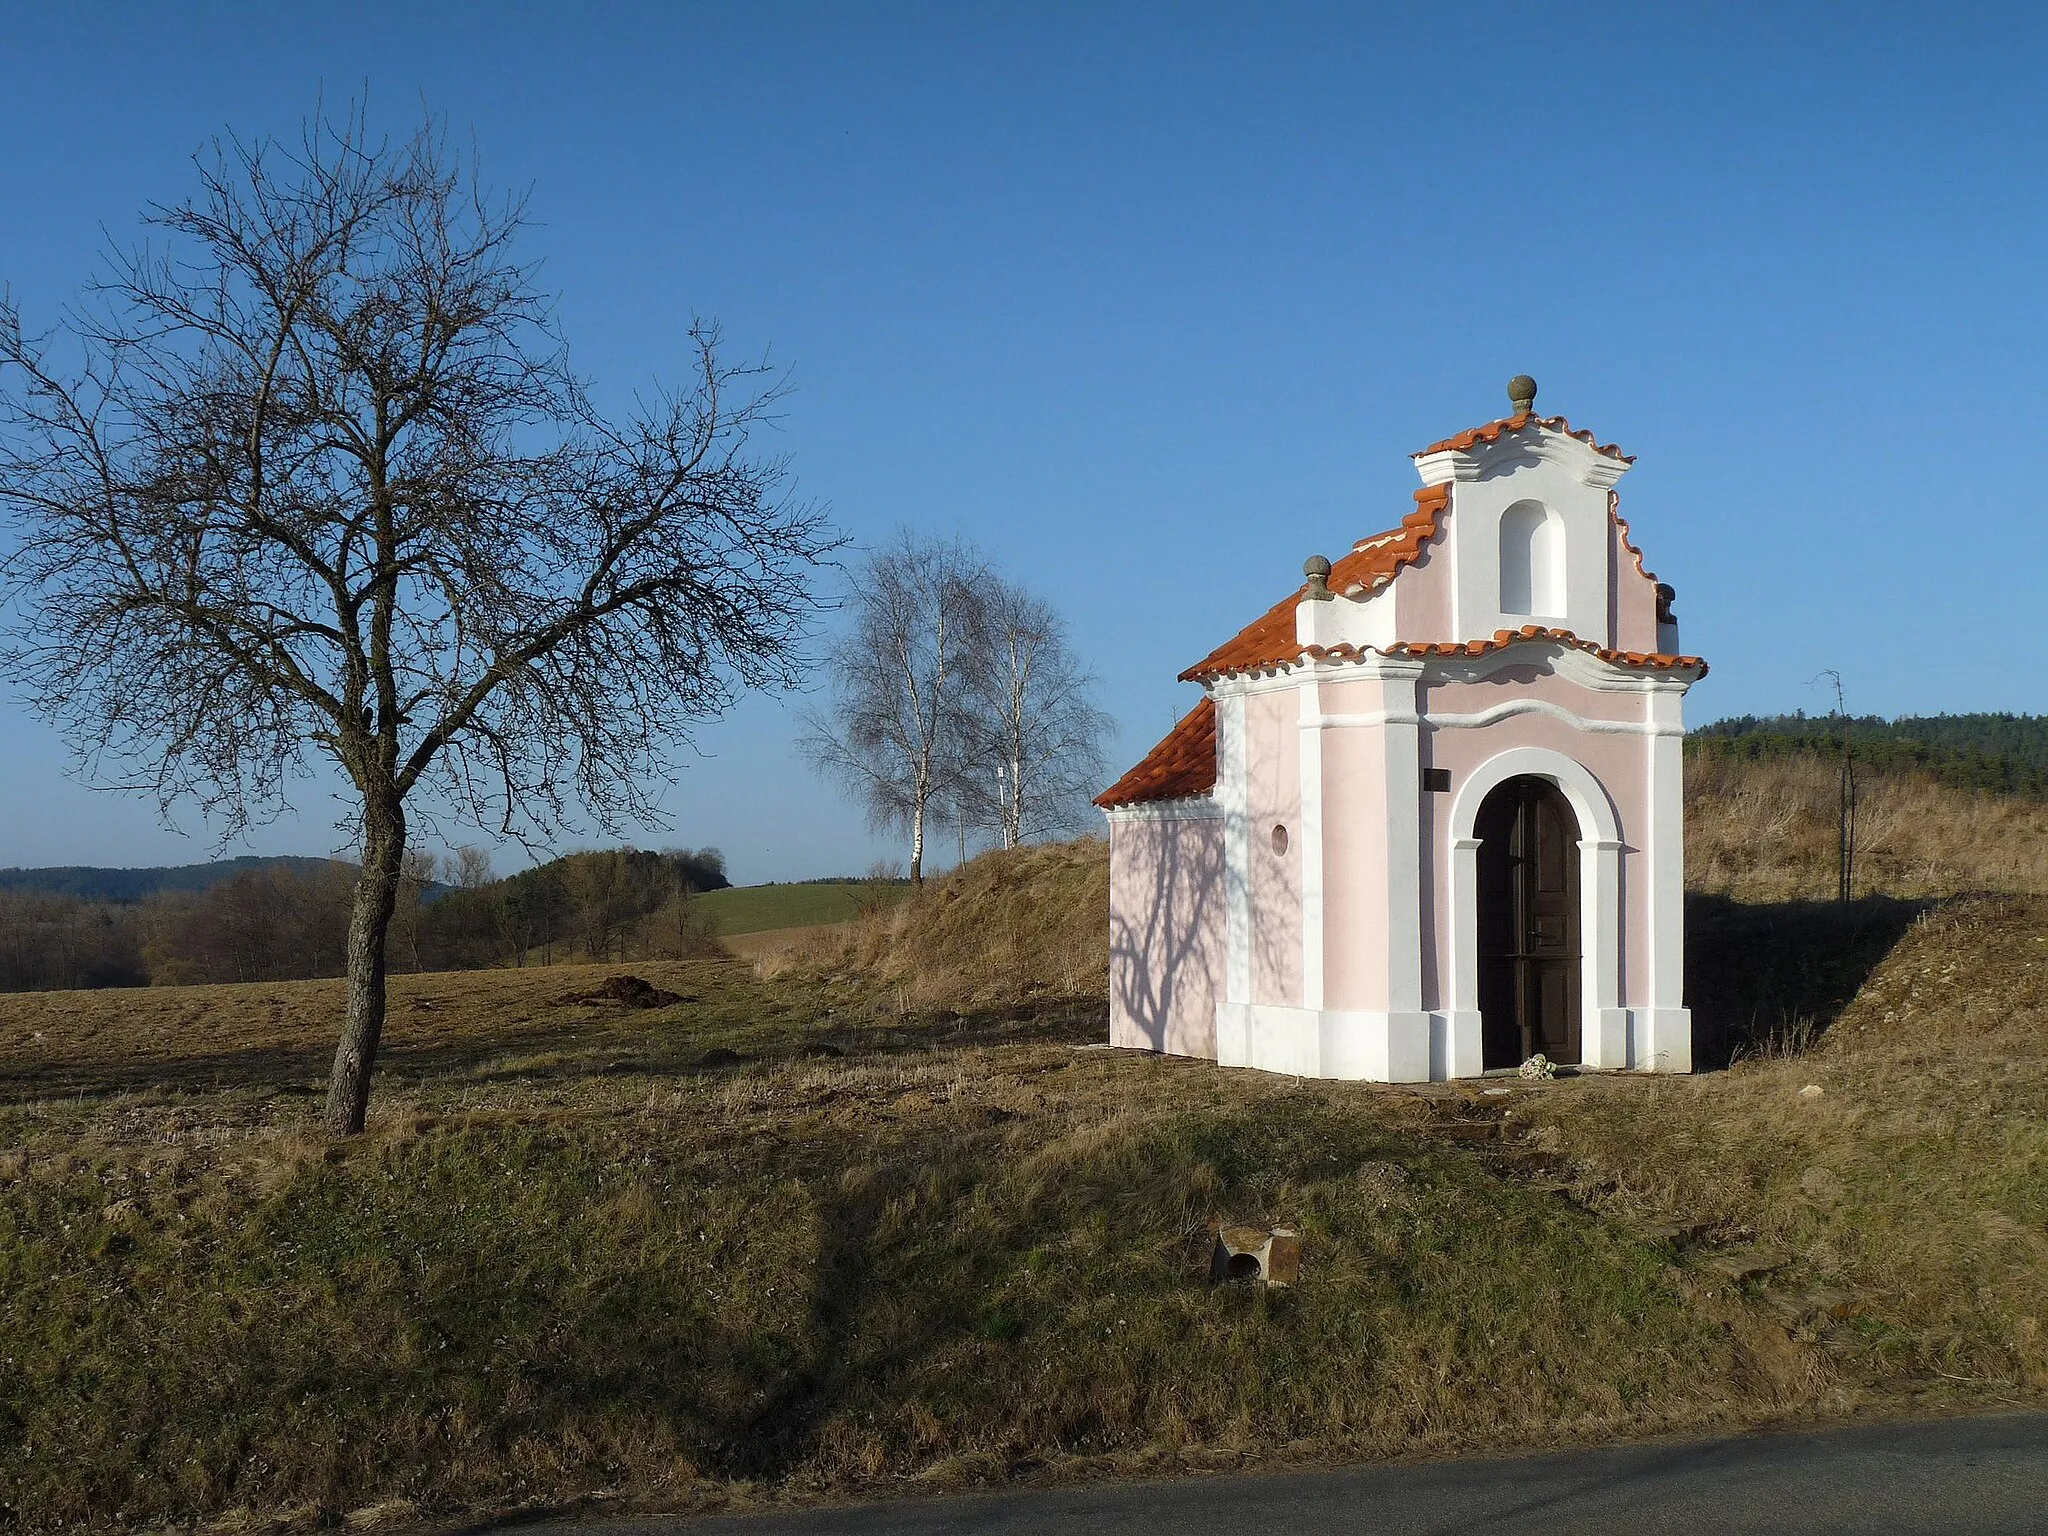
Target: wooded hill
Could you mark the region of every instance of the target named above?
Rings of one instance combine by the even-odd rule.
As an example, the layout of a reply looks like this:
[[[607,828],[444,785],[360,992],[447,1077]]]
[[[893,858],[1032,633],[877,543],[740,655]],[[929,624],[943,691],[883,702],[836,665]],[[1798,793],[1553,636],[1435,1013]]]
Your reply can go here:
[[[306,856],[244,856],[205,863],[135,868],[75,866],[0,869],[0,891],[21,891],[101,902],[137,902],[163,891],[202,892],[246,872],[283,869],[301,877],[311,877],[337,864],[353,878],[355,866],[333,860]]]
[[[1889,720],[1878,716],[1812,716],[1798,713],[1764,717],[1746,715],[1717,721],[1693,731],[1685,743],[1689,758],[1712,762],[1766,762],[1811,758],[1838,759],[1846,738],[1859,769],[1881,774],[1921,774],[1951,787],[2048,800],[2048,717],[2007,713],[1907,716]]]
[[[200,889],[162,886],[137,899],[83,898],[24,883],[0,891],[0,991],[305,979],[339,975],[356,868],[334,860],[250,859]],[[503,879],[489,879],[487,862],[474,855],[437,863],[423,854],[409,861],[391,931],[390,964],[394,971],[451,970],[560,961],[689,956],[713,948],[711,920],[692,906],[693,895],[730,885],[716,849],[644,851],[629,848],[573,853]],[[99,871],[142,878],[166,871]]]

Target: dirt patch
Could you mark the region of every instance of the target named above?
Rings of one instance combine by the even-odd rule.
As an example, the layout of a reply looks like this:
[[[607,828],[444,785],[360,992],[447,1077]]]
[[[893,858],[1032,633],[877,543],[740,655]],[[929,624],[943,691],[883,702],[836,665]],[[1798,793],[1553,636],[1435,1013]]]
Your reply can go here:
[[[565,994],[556,1001],[563,1004],[616,1004],[635,1009],[651,1009],[672,1006],[685,1000],[681,994],[657,987],[637,976],[613,975],[589,991]]]

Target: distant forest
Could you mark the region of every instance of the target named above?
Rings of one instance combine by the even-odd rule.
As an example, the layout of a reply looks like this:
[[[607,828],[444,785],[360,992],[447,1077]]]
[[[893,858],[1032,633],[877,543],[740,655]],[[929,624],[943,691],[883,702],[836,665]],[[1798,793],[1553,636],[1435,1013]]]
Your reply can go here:
[[[85,901],[135,902],[163,891],[203,891],[243,873],[284,868],[302,877],[314,877],[336,861],[308,856],[244,856],[202,864],[131,868],[75,866],[28,868],[0,868],[0,891],[30,891],[78,898]],[[354,865],[341,864],[353,879]]]
[[[342,974],[355,866],[330,859],[250,859],[165,870],[0,870],[0,991],[303,979]],[[690,898],[730,884],[717,849],[615,850],[574,853],[503,879],[491,878],[488,861],[473,850],[438,862],[424,853],[410,857],[389,939],[389,965],[393,971],[468,969],[573,960],[607,960],[698,955],[712,949],[711,925]]]
[[[1696,730],[1686,739],[1687,756],[1713,761],[1767,761],[1798,757],[1838,758],[1846,731],[1857,766],[1874,773],[1920,773],[1952,787],[2048,800],[2048,717],[2013,714],[1966,714],[1886,719],[1874,716],[1809,716],[1797,713],[1768,717],[1742,716],[1717,721]]]

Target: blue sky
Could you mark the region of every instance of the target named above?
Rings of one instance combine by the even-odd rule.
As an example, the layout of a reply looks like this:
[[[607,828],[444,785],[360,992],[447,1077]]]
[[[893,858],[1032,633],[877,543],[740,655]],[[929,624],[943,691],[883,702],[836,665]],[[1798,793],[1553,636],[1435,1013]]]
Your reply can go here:
[[[2030,445],[2048,329],[2041,12],[1992,6],[886,5],[406,6],[6,7],[0,25],[0,273],[33,324],[77,291],[107,233],[129,239],[142,203],[187,189],[190,151],[219,128],[290,135],[316,98],[369,90],[374,118],[402,132],[426,105],[474,140],[494,181],[533,188],[534,236],[580,367],[616,397],[684,366],[679,340],[693,312],[720,319],[735,351],[771,351],[797,383],[783,432],[802,482],[857,540],[902,523],[967,536],[1064,610],[1122,728],[1118,765],[1142,752],[1196,696],[1172,677],[1296,583],[1301,560],[1397,522],[1416,483],[1407,453],[1505,411],[1504,380],[1532,372],[1543,404],[1640,456],[1622,501],[1652,568],[1676,585],[1687,645],[1713,662],[1688,716],[1827,707],[1814,675],[1838,667],[1858,712],[2048,711],[2038,631],[2048,527]],[[790,756],[790,706],[759,699],[701,733],[651,843],[718,844],[745,881],[856,870],[893,851]],[[0,864],[184,862],[211,851],[203,823],[167,834],[148,805],[71,783],[60,743],[10,701],[0,703]],[[333,805],[314,782],[292,817],[252,835],[256,852],[330,850]]]

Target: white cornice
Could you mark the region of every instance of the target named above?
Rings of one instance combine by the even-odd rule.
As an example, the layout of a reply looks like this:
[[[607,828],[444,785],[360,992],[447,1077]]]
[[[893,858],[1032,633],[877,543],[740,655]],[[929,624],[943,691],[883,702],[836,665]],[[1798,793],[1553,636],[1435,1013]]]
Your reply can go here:
[[[1557,464],[1584,484],[1600,490],[1611,489],[1631,466],[1624,460],[1599,452],[1580,438],[1535,420],[1517,431],[1504,431],[1492,441],[1475,443],[1470,449],[1441,451],[1414,456],[1413,461],[1424,484],[1432,487],[1454,481],[1475,481],[1512,468],[1518,460],[1526,462],[1544,461]]]
[[[1556,674],[1593,691],[1636,693],[1684,693],[1697,678],[1697,670],[1689,667],[1643,672],[1613,663],[1580,648],[1554,640],[1530,638],[1474,656],[1426,656],[1423,684],[1481,681],[1510,666],[1525,665],[1532,659],[1531,651],[1541,649]]]
[[[1147,801],[1102,808],[1104,816],[1112,824],[1139,822],[1166,822],[1220,820],[1224,810],[1211,795],[1204,794],[1167,800]]]
[[[1341,681],[1365,678],[1415,679],[1427,686],[1442,682],[1480,682],[1502,669],[1541,660],[1549,663],[1556,674],[1595,692],[1684,694],[1698,677],[1698,669],[1689,667],[1643,671],[1603,659],[1579,647],[1547,638],[1520,639],[1478,655],[1388,655],[1368,649],[1356,658],[1314,657],[1275,665],[1255,673],[1237,673],[1214,679],[1207,687],[1213,698],[1244,696],[1296,689],[1311,679]]]
[[[1682,725],[1586,717],[1559,704],[1539,699],[1517,699],[1471,713],[1445,714],[1430,712],[1379,711],[1350,714],[1305,715],[1301,722],[1302,729],[1365,728],[1389,725],[1413,725],[1439,729],[1480,728],[1522,715],[1539,715],[1554,718],[1584,733],[1650,737],[1685,735]]]

